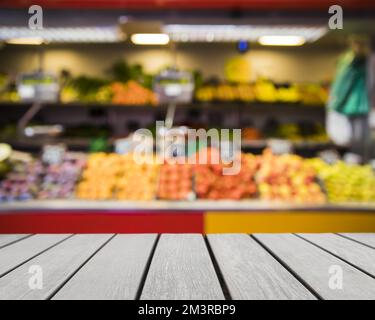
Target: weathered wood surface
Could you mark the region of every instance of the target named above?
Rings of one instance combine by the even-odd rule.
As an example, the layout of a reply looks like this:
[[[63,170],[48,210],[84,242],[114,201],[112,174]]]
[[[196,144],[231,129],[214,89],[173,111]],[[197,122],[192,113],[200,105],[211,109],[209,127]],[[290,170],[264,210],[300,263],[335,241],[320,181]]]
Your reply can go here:
[[[68,299],[123,300],[130,299],[185,300],[222,300],[226,298],[259,300],[328,299],[375,299],[375,234],[257,234],[209,235],[206,239],[201,235],[151,235],[0,235],[0,300],[17,299],[51,299],[64,300]],[[337,287],[337,275],[342,271],[342,288]]]
[[[68,235],[36,235],[22,241],[12,244],[14,245],[3,247],[5,248],[0,249],[0,276],[1,276],[13,269],[17,267],[26,261],[34,257],[53,246],[70,236]]]
[[[16,235],[0,235],[0,248],[2,248],[6,246],[16,242],[30,236],[31,235],[23,234],[18,234]]]
[[[66,300],[64,299],[77,300],[135,300],[153,247],[156,240],[157,235],[118,235],[109,243],[82,268],[56,295],[53,299]]]
[[[218,300],[225,299],[222,290],[203,238],[201,235],[163,235],[160,240],[146,280],[142,295],[143,300],[155,299],[160,300],[188,300],[192,299],[203,300]]]
[[[343,236],[350,239],[357,241],[361,243],[369,246],[375,248],[375,234],[371,233],[362,233],[358,234],[340,234]]]
[[[77,235],[70,238],[33,259],[29,261],[0,279],[0,299],[15,299],[19,300],[24,299],[40,300],[50,298],[87,260],[109,240],[111,236],[107,235]],[[32,276],[42,275],[42,287],[30,285],[30,283],[34,278]],[[35,284],[38,285],[38,282],[31,282]]]
[[[292,300],[296,299],[311,300],[316,298],[275,259],[248,235],[234,234],[236,235],[212,235],[208,236],[209,241],[230,293],[231,297],[235,300],[247,299],[254,300]]]
[[[281,260],[299,277],[321,297],[328,300],[341,299],[347,300],[358,299],[366,299],[375,300],[375,279],[365,274],[356,268],[300,238],[295,235],[285,234],[260,234],[254,236],[260,241]],[[331,282],[338,269],[342,270],[343,280],[343,288],[336,287],[335,283]]]
[[[332,234],[300,234],[301,237],[305,239],[345,261],[356,266],[357,267],[375,277],[375,249],[370,248],[362,245],[358,243],[342,237]]]

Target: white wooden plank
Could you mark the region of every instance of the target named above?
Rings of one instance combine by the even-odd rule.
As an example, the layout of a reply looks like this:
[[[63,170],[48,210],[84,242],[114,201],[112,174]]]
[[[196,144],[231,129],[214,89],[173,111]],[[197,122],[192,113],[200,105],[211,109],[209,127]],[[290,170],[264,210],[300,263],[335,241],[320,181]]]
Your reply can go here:
[[[160,240],[153,259],[146,281],[141,298],[143,300],[223,300],[224,296],[202,235],[163,235]]]
[[[351,233],[344,233],[340,235],[342,235],[345,237],[349,238],[362,243],[371,247],[375,248],[375,233],[359,233],[355,234]]]
[[[111,235],[78,235],[70,238],[28,262],[0,279],[0,300],[38,300],[47,299],[66,281],[103,245],[111,238]],[[40,275],[39,271],[42,271],[42,288],[29,287],[29,281]],[[32,273],[31,267],[38,268]]]
[[[231,296],[235,300],[316,300],[315,296],[309,291],[274,258],[254,240],[247,235],[237,234],[235,235],[209,235],[208,239]]]
[[[301,237],[308,240],[326,250],[350,263],[354,265],[367,272],[373,276],[375,276],[375,250],[365,246],[358,243],[333,234],[300,234]]]
[[[30,236],[31,235],[25,234],[10,234],[8,235],[0,235],[0,249],[15,242],[19,241],[26,238]]]
[[[34,257],[59,242],[65,239],[71,235],[65,235],[36,235],[14,244],[0,249],[0,277],[11,270],[20,265],[29,259]]]
[[[57,300],[133,300],[135,299],[150,256],[157,237],[156,235],[117,235],[84,266],[53,298]]]
[[[364,299],[375,300],[375,280],[362,272],[339,259],[307,242],[294,235],[286,234],[260,234],[254,236],[260,241],[302,279],[316,292],[324,299],[335,300],[343,300]],[[339,266],[343,272],[343,289],[337,289],[332,286],[333,281],[338,274],[329,273]]]

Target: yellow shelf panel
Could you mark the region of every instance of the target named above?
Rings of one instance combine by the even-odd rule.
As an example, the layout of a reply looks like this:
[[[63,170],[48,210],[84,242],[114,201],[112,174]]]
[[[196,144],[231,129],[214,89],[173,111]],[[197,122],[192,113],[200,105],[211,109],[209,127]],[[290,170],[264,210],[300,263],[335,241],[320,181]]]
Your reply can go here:
[[[206,212],[204,219],[205,229],[206,233],[266,233],[316,233],[355,232],[357,233],[364,232],[375,232],[375,214],[372,212],[346,212],[300,211],[291,211],[263,212]]]

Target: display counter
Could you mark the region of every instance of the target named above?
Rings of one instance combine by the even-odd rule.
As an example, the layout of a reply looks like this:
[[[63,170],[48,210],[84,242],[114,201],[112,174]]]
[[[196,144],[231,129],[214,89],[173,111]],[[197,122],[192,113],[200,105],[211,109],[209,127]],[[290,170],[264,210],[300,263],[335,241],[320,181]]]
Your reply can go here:
[[[60,200],[51,201],[36,201],[4,203],[0,207],[0,233],[235,233],[239,232],[250,233],[273,232],[283,233],[292,232],[375,232],[375,204],[367,204],[355,203],[335,205],[331,204],[323,205],[315,205],[293,204],[259,201],[151,201],[143,202]]]

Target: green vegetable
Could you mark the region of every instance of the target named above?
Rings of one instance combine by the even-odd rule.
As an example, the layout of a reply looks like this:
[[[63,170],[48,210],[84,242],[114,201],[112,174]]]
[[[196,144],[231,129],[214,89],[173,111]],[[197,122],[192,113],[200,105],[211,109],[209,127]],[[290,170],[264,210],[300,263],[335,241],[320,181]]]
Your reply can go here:
[[[0,163],[4,162],[6,160],[11,156],[12,152],[12,148],[7,144],[0,144]]]

